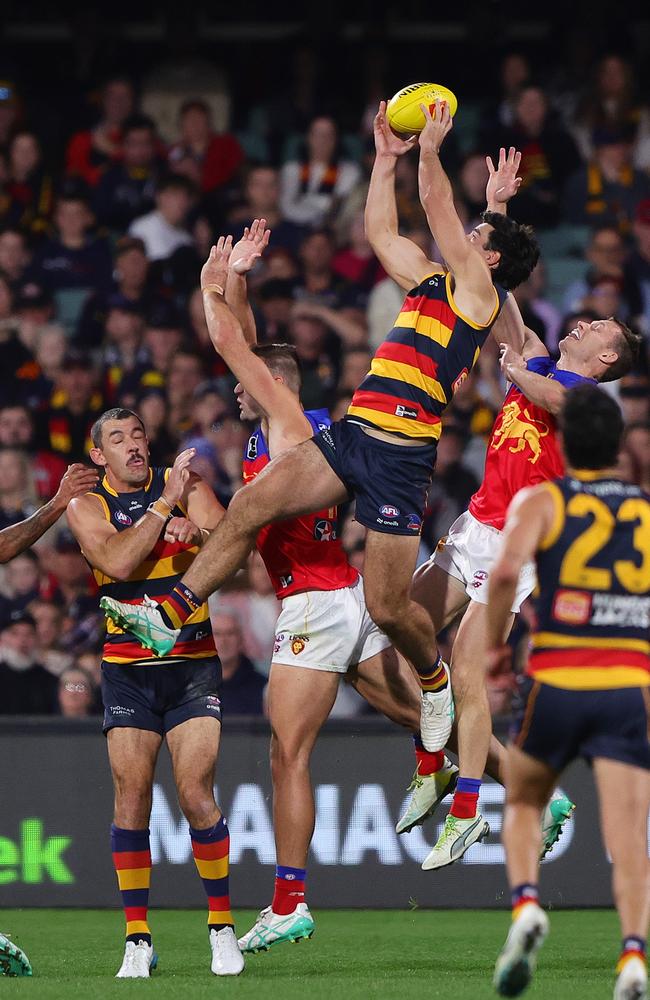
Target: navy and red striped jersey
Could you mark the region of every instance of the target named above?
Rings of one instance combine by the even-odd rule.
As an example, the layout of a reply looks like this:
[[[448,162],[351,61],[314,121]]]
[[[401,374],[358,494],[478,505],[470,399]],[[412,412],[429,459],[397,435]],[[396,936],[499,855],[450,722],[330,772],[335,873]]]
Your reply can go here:
[[[494,309],[488,322],[482,327],[460,314],[454,302],[451,272],[440,272],[429,275],[407,295],[393,328],[374,356],[370,371],[354,394],[347,415],[348,419],[408,438],[439,439],[442,430],[441,415],[459,386],[465,381],[474,365],[507,296],[507,292],[499,286],[494,286]]]
[[[359,576],[359,572],[350,565],[338,535],[338,509],[334,507],[300,517],[272,523],[262,528],[258,535],[257,545],[279,600],[294,594],[315,590],[328,591],[354,586]],[[243,461],[243,476],[245,483],[252,481],[270,462],[268,446],[260,427],[249,438]],[[315,434],[331,425],[331,420],[327,409],[304,412]]]
[[[554,522],[537,555],[538,594],[537,599],[538,624],[533,639],[528,671],[536,680],[563,688],[596,690],[650,685],[650,497],[636,486],[589,471],[578,471],[542,486],[553,498],[555,509]]]
[[[141,604],[145,594],[152,598],[162,598],[170,593],[190,566],[199,550],[198,546],[164,541],[163,531],[148,555],[125,581],[117,581],[91,566],[101,596],[109,596],[126,603]],[[143,647],[132,633],[123,631],[108,619],[103,659],[111,663],[140,665],[149,664],[164,664],[195,659],[216,659],[217,655],[210,622],[207,601],[184,624],[177,642],[168,656],[159,658]],[[161,496],[170,470],[163,468],[150,469],[147,481],[141,490],[119,494],[110,486],[105,476],[91,495],[96,496],[101,502],[106,519],[120,532],[141,519],[150,504]],[[173,516],[186,517],[187,513],[180,504],[173,509]]]

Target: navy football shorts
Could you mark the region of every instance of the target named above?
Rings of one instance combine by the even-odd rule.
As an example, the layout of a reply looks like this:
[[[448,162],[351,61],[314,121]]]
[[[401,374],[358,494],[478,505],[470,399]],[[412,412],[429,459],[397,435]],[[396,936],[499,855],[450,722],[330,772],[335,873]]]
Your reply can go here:
[[[399,535],[419,535],[436,458],[436,442],[415,446],[393,444],[367,434],[359,424],[344,419],[323,430],[312,439],[319,448],[333,470],[346,487],[351,498],[356,500],[356,520],[372,530]]]
[[[543,762],[559,773],[575,758],[582,757],[590,762],[595,758],[604,758],[650,770],[650,688],[623,688],[600,690],[577,690],[560,688],[526,678],[524,689],[525,703],[517,718],[513,735],[516,744],[522,751]]]
[[[134,728],[156,732],[162,736],[178,725],[192,718],[209,717],[221,720],[220,686],[221,682],[221,666],[218,660],[195,660],[166,665],[138,665],[120,664],[103,661],[101,690],[104,709],[103,732],[118,727]]]

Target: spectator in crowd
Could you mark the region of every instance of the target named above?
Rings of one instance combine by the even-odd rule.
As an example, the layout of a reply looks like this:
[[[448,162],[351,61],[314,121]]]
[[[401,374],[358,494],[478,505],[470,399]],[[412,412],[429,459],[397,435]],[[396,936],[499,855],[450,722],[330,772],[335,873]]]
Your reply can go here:
[[[96,186],[107,167],[118,162],[122,153],[123,125],[135,110],[135,98],[133,85],[129,79],[118,76],[107,81],[101,91],[101,118],[93,127],[75,133],[69,141],[66,152],[66,173],[79,177],[91,188]]]
[[[300,245],[308,232],[307,226],[285,218],[280,210],[280,182],[278,170],[269,165],[259,164],[250,167],[247,172],[243,186],[243,202],[232,211],[229,217],[229,222],[234,228],[235,239],[240,238],[244,228],[257,218],[264,218],[272,233],[271,247],[285,247],[292,255],[297,256]]]
[[[372,359],[372,351],[366,347],[361,346],[349,349],[343,353],[341,371],[337,387],[340,393],[352,395],[356,390],[369,371]]]
[[[28,455],[21,450],[14,448],[8,448],[0,451],[0,530],[11,525],[16,524],[33,514],[39,506],[31,467]]]
[[[314,306],[310,303],[300,303],[293,309],[290,327],[290,342],[295,346],[301,366],[302,379],[301,399],[306,410],[325,407],[338,381],[341,351],[340,340],[329,332],[327,323],[319,311],[322,307]]]
[[[105,326],[111,299],[129,304],[131,311],[138,312],[143,315],[152,309],[156,301],[156,297],[149,280],[150,268],[143,241],[131,236],[126,236],[118,239],[114,250],[111,289],[96,292],[86,301],[79,320],[75,341],[80,348],[91,349],[100,346],[105,334]]]
[[[48,323],[53,319],[55,310],[53,297],[49,291],[35,282],[27,281],[17,289],[15,301],[15,311],[19,336],[22,343],[31,353],[35,350],[40,331],[44,324]]]
[[[364,215],[361,213],[353,219],[350,229],[350,241],[348,246],[336,253],[332,261],[332,271],[347,281],[368,293],[375,285],[386,277],[385,272],[373,252],[365,233]]]
[[[192,422],[191,410],[195,392],[205,379],[205,372],[201,356],[189,348],[181,348],[174,355],[170,363],[166,379],[166,394],[168,406],[170,426],[176,428],[179,433],[184,433],[190,429]]]
[[[6,564],[4,573],[5,577],[6,595],[0,601],[1,612],[0,620],[6,621],[13,610],[25,610],[35,599],[51,600],[58,596],[55,581],[44,569],[35,549],[26,549],[11,560]]]
[[[235,615],[238,620],[246,622],[246,628],[243,635],[243,647],[245,655],[252,660],[257,671],[265,676],[269,673],[274,643],[275,628],[281,605],[275,597],[274,589],[261,556],[255,549],[248,558],[246,572],[234,580],[232,586],[226,587],[214,594],[210,600],[211,613],[224,612]]]
[[[623,312],[620,318],[626,321],[640,310],[640,292],[632,274],[625,271],[626,249],[625,243],[617,227],[609,225],[595,227],[591,235],[584,255],[590,264],[586,276],[573,282],[564,290],[563,307],[565,311],[573,312],[584,307],[583,303],[590,290],[603,278],[624,279],[624,291]]]
[[[455,202],[461,212],[461,217],[466,230],[469,231],[481,221],[481,214],[485,208],[485,193],[488,177],[488,173],[485,156],[480,152],[470,152],[463,160],[459,171]]]
[[[258,323],[258,339],[263,339],[269,342],[285,342],[288,338],[288,333],[293,303],[293,297],[295,282],[290,279],[270,278],[259,287],[257,296],[261,323]]]
[[[19,100],[13,82],[4,79],[0,81],[0,149],[5,150],[8,145],[20,116]]]
[[[104,339],[105,346],[102,352],[104,371],[103,385],[106,402],[112,405],[130,393],[134,395],[138,392],[142,378],[148,363],[148,356],[143,344],[144,318],[136,305],[118,293],[108,297]]]
[[[12,205],[12,222],[26,232],[41,233],[46,227],[53,209],[53,182],[51,176],[45,172],[42,162],[42,150],[38,139],[33,132],[22,131],[14,134],[9,145],[8,179],[5,188]]]
[[[63,624],[64,618],[60,605],[38,596],[28,604],[27,609],[35,621],[37,640],[37,654],[39,662],[51,673],[58,677],[73,663],[73,656],[60,648],[63,631]]]
[[[33,618],[27,611],[14,611],[0,634],[0,715],[51,715],[57,711],[57,697],[58,681],[38,660],[36,626]]]
[[[66,463],[59,457],[46,449],[37,450],[35,446],[35,431],[32,415],[27,406],[18,402],[14,403],[10,401],[0,404],[0,449],[18,449],[29,455],[33,477],[38,499],[45,502],[53,497],[66,470]]]
[[[179,311],[170,303],[161,302],[154,306],[147,317],[144,335],[144,344],[148,352],[150,373],[147,373],[145,384],[162,386],[173,357],[180,347],[183,341],[183,331]]]
[[[593,226],[604,225],[614,226],[625,238],[629,236],[637,205],[643,199],[650,198],[650,177],[634,168],[631,159],[631,133],[629,128],[600,126],[593,133],[594,154],[590,162],[579,168],[568,181],[565,189],[564,210],[567,222]]]
[[[625,425],[628,426],[650,422],[650,381],[647,376],[637,376],[632,379],[628,377],[619,388],[618,401],[622,411]]]
[[[28,249],[25,235],[19,229],[5,228],[0,234],[0,272],[11,288],[15,292],[25,280],[26,271],[30,261],[30,255]]]
[[[298,159],[285,163],[281,171],[281,191],[280,202],[283,214],[289,220],[299,224],[321,226],[327,222],[337,204],[349,194],[360,177],[360,170],[357,164],[342,157],[340,149],[336,123],[330,117],[317,117],[311,122],[306,138],[306,144]]]
[[[637,322],[641,325],[646,336],[650,336],[650,199],[645,198],[637,206],[633,223],[634,246],[625,267],[625,275],[631,284],[639,288],[640,306]]]
[[[133,115],[123,122],[122,159],[106,169],[97,186],[94,199],[95,211],[99,223],[122,235],[133,220],[154,208],[156,184],[159,172],[155,128],[151,119],[141,115]]]
[[[5,400],[22,391],[28,394],[29,390],[28,385],[38,377],[39,372],[32,352],[26,345],[20,335],[20,322],[14,311],[14,297],[10,286],[6,279],[0,275],[0,348],[2,352],[2,364],[0,368],[0,399]]]
[[[340,309],[346,307],[365,307],[365,296],[358,287],[335,273],[333,265],[336,250],[331,232],[325,230],[319,230],[309,234],[300,247],[300,261],[302,272],[295,293],[296,298],[309,298],[333,309]]]
[[[517,100],[523,88],[531,78],[531,69],[529,60],[524,54],[518,51],[506,53],[501,61],[499,73],[500,93],[497,100],[488,100],[481,116],[482,124],[480,132],[480,139],[482,148],[489,149],[494,139],[495,132],[512,127],[514,123],[516,114],[515,108]]]
[[[187,227],[188,215],[195,201],[195,189],[191,182],[184,177],[172,175],[159,183],[156,192],[156,208],[151,212],[136,219],[129,227],[129,233],[132,237],[142,240],[148,259],[153,262],[165,260],[173,255],[179,248],[193,246],[193,238]]]
[[[573,132],[584,160],[590,160],[594,152],[594,132],[602,128],[628,131],[632,147],[631,163],[639,170],[650,168],[650,114],[647,107],[639,103],[635,97],[633,76],[630,64],[618,54],[607,54],[596,65],[593,79],[589,81],[584,94],[578,106],[573,124]]]
[[[49,405],[42,414],[42,444],[69,462],[81,462],[86,461],[90,446],[90,428],[104,408],[102,395],[97,388],[97,375],[90,357],[75,349],[70,349],[64,358],[63,367]]]
[[[171,459],[175,457],[176,445],[176,439],[170,432],[167,425],[167,403],[164,390],[159,387],[153,386],[142,389],[136,399],[133,409],[140,415],[146,430],[152,466],[172,464]]]
[[[210,615],[214,637],[218,648],[222,669],[221,699],[225,718],[236,715],[247,715],[260,716],[264,714],[263,701],[266,678],[256,671],[250,659],[244,655],[242,631],[239,619],[232,613],[218,611]]]
[[[229,133],[218,134],[214,132],[210,108],[203,100],[192,99],[184,102],[180,109],[179,120],[180,140],[169,150],[169,165],[174,172],[185,177],[204,194],[209,194],[232,183],[243,161],[244,153],[236,137]]]
[[[634,466],[634,479],[646,492],[650,493],[650,420],[645,422],[633,423],[626,427],[624,439],[624,450],[631,456]]]
[[[446,535],[451,525],[469,505],[469,500],[480,484],[477,478],[463,463],[463,453],[468,440],[468,435],[460,426],[446,423],[439,444],[436,462],[436,473],[429,494],[424,520],[422,539],[430,552],[434,551],[439,539]]]
[[[96,704],[95,690],[91,678],[83,668],[77,665],[67,668],[60,676],[58,686],[58,706],[60,714],[66,718],[85,718],[95,714]]]
[[[65,613],[64,618],[64,629],[61,639],[62,648],[77,653],[82,651],[84,643],[81,638],[77,641],[76,635],[84,636],[87,630],[91,632],[91,640],[96,646],[99,625],[103,623],[103,615],[99,609],[96,595],[97,589],[93,576],[74,537],[68,528],[64,527],[58,531],[48,566],[55,579]]]

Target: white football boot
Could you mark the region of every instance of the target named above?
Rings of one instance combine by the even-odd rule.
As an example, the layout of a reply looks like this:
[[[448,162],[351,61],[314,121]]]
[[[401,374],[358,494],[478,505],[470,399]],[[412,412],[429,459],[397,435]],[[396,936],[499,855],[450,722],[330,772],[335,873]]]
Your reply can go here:
[[[634,956],[625,960],[616,980],[614,992],[614,1000],[647,1000],[647,967],[641,958]]]
[[[214,929],[210,931],[209,937],[212,954],[211,969],[212,973],[218,976],[237,976],[243,971],[245,962],[232,927],[226,926],[218,931]]]
[[[490,834],[489,824],[484,819],[479,812],[472,818],[459,818],[449,814],[446,818],[444,828],[437,842],[422,864],[422,870],[432,870],[448,866],[461,858],[474,843],[481,841]]]
[[[513,921],[504,946],[496,962],[493,983],[497,993],[502,996],[511,997],[519,996],[528,986],[532,978],[536,965],[538,951],[544,942],[549,930],[549,922],[547,916],[537,903],[533,902],[525,905]]]
[[[396,826],[396,833],[402,834],[421,824],[433,814],[443,799],[454,791],[457,783],[459,770],[446,756],[442,768],[437,772],[426,775],[420,775],[416,769],[412,781],[407,790],[413,792],[406,809]]]
[[[444,749],[449,739],[454,719],[454,704],[449,667],[443,663],[448,682],[446,687],[438,691],[422,691],[421,700],[420,738],[425,749],[430,752],[436,752]]]
[[[290,942],[295,943],[302,939],[308,939],[312,937],[315,927],[315,923],[306,903],[299,903],[292,913],[284,915],[273,913],[271,906],[267,907],[260,912],[254,925],[238,942],[242,952],[254,953],[268,950],[271,946],[284,942]]]
[[[153,946],[142,940],[137,941],[126,941],[123,962],[115,978],[149,978],[151,972],[157,967],[158,957],[154,951]]]

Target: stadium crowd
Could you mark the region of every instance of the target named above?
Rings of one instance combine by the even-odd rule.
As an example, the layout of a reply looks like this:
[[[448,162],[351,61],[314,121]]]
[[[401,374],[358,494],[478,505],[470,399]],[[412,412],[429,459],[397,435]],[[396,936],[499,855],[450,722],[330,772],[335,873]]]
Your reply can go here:
[[[360,109],[358,132],[340,134],[335,119],[315,108],[294,109],[292,134],[279,135],[273,103],[259,109],[258,123],[242,136],[215,129],[210,101],[184,94],[171,95],[158,116],[146,115],[147,95],[128,78],[108,79],[93,106],[88,128],[69,127],[64,158],[51,161],[40,140],[40,124],[12,81],[0,87],[0,529],[18,523],[53,496],[68,463],[88,461],[89,428],[100,412],[116,404],[137,410],[146,425],[154,464],[170,463],[181,448],[195,447],[194,465],[225,505],[241,484],[241,459],[250,428],[239,421],[233,379],[210,345],[198,286],[200,267],[217,235],[231,232],[236,241],[253,218],[265,217],[272,232],[269,249],[249,280],[260,342],[294,343],[302,365],[304,408],[329,407],[335,419],[341,416],[402,303],[403,293],[383,272],[364,235],[363,212],[373,154],[370,109]],[[522,151],[521,191],[510,207],[515,218],[534,224],[539,233],[543,259],[530,279],[514,293],[526,321],[552,351],[579,319],[617,315],[646,338],[638,369],[613,387],[627,422],[620,476],[650,488],[650,111],[634,97],[635,68],[617,55],[604,56],[584,93],[538,84],[524,55],[511,52],[500,64],[501,93],[472,116],[461,102],[457,132],[445,146],[445,166],[453,175],[459,211],[471,229],[485,204],[486,156],[512,144]],[[6,564],[0,577],[0,714],[56,714],[80,718],[97,712],[103,626],[91,572],[63,520],[33,547]],[[498,364],[498,345],[489,340],[474,371],[447,409],[422,539],[422,559],[426,558],[480,485],[487,438],[506,389]],[[213,627],[224,670],[224,714],[261,715],[278,606],[260,557],[255,554],[234,581],[211,599]],[[398,161],[398,207],[402,229],[436,259],[417,191],[417,161],[415,153]],[[512,637],[512,664],[489,680],[494,715],[507,715],[533,612],[527,603]],[[363,567],[364,530],[346,510],[342,538],[355,566]],[[344,686],[334,714],[354,715],[362,703]],[[444,655],[454,635],[452,629],[440,645]]]

